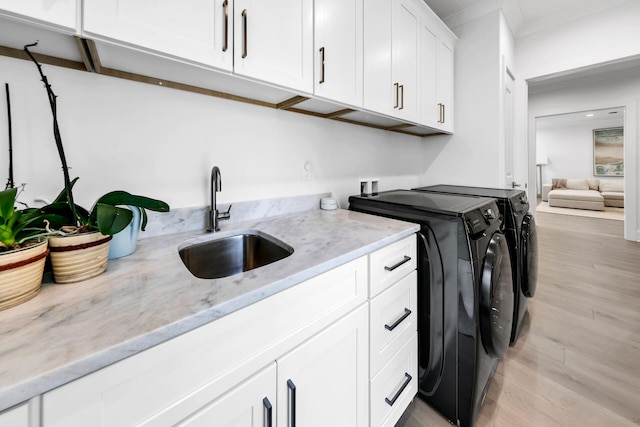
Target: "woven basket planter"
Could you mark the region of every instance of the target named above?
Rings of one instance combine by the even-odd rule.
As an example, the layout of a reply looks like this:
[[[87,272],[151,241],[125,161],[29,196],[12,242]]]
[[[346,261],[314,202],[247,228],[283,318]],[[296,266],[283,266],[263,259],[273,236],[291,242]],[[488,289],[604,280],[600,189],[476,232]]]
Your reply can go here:
[[[6,252],[0,253],[0,311],[22,303],[34,297],[39,292],[41,287],[46,257],[49,252],[47,246],[47,240],[24,248]]]
[[[112,236],[105,236],[98,232],[92,232],[62,237],[57,236],[49,238],[49,243],[50,255],[55,282],[59,284],[64,284],[82,281],[96,276],[104,272],[106,269],[108,259],[109,245]]]

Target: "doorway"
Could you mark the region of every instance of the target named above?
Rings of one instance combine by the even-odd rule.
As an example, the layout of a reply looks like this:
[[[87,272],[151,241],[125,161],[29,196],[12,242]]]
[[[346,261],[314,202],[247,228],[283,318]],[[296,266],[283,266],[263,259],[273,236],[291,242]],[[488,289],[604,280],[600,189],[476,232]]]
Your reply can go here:
[[[608,110],[612,108],[622,108],[624,135],[624,205],[624,235],[627,240],[640,241],[640,232],[638,228],[637,191],[638,193],[637,172],[637,130],[638,116],[637,99],[633,95],[640,86],[639,66],[620,70],[607,72],[604,66],[597,75],[592,71],[586,75],[582,72],[556,77],[547,77],[538,81],[527,81],[528,98],[529,158],[528,163],[529,175],[532,183],[538,174],[536,157],[538,153],[536,131],[538,119],[551,116],[563,116],[569,113],[586,113],[590,111]],[[550,179],[550,164],[542,167],[544,179]],[[595,178],[592,171],[591,178]],[[591,151],[588,155],[593,156]]]

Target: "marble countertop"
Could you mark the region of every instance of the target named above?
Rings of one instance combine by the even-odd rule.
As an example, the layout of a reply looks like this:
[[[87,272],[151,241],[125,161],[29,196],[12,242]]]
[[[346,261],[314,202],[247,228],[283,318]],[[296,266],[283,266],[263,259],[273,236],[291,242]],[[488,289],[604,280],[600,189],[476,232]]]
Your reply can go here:
[[[136,252],[128,257],[109,261],[107,271],[98,277],[74,284],[62,285],[44,283],[40,294],[26,303],[0,312],[0,411],[17,404],[212,321],[409,235],[419,229],[415,224],[343,210],[329,211],[314,210],[233,224],[221,223],[221,233],[190,232],[161,236],[140,240]],[[261,230],[294,247],[294,253],[281,261],[256,269],[222,279],[197,279],[184,266],[176,250],[187,241],[206,240],[230,234],[238,230]]]

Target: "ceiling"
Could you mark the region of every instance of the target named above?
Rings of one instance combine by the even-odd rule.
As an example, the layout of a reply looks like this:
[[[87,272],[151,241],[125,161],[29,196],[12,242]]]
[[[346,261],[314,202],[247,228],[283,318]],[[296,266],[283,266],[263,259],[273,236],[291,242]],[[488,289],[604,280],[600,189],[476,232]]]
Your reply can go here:
[[[624,115],[625,111],[624,107],[611,108],[596,110],[592,110],[541,117],[536,118],[536,130],[547,129],[577,125],[584,123],[593,123],[595,127],[601,126],[604,122],[609,126],[623,126],[624,122]]]
[[[460,24],[483,15],[493,10],[502,9],[515,37],[520,37],[576,19],[581,17],[600,12],[606,9],[614,7],[629,0],[424,0],[439,17],[452,28]]]

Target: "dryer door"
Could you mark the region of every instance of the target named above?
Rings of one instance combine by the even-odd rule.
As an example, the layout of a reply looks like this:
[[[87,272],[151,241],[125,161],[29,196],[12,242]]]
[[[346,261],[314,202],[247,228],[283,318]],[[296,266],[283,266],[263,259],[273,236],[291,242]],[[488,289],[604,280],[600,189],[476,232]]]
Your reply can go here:
[[[492,236],[485,255],[481,276],[480,299],[480,324],[482,340],[485,350],[491,357],[500,358],[504,355],[509,345],[513,319],[513,310],[514,300],[511,264],[505,236],[499,232],[495,232]]]
[[[519,261],[522,269],[521,278],[521,285],[523,294],[529,298],[533,297],[535,293],[537,281],[538,263],[538,247],[536,226],[534,217],[528,212],[523,219],[521,226],[520,235],[521,258]]]
[[[444,303],[443,299],[444,285],[444,270],[440,252],[435,235],[430,227],[423,225],[418,233],[418,261],[420,266],[418,270],[418,300],[419,360],[419,386],[421,393],[427,396],[432,395],[438,387],[442,376],[444,361]]]

